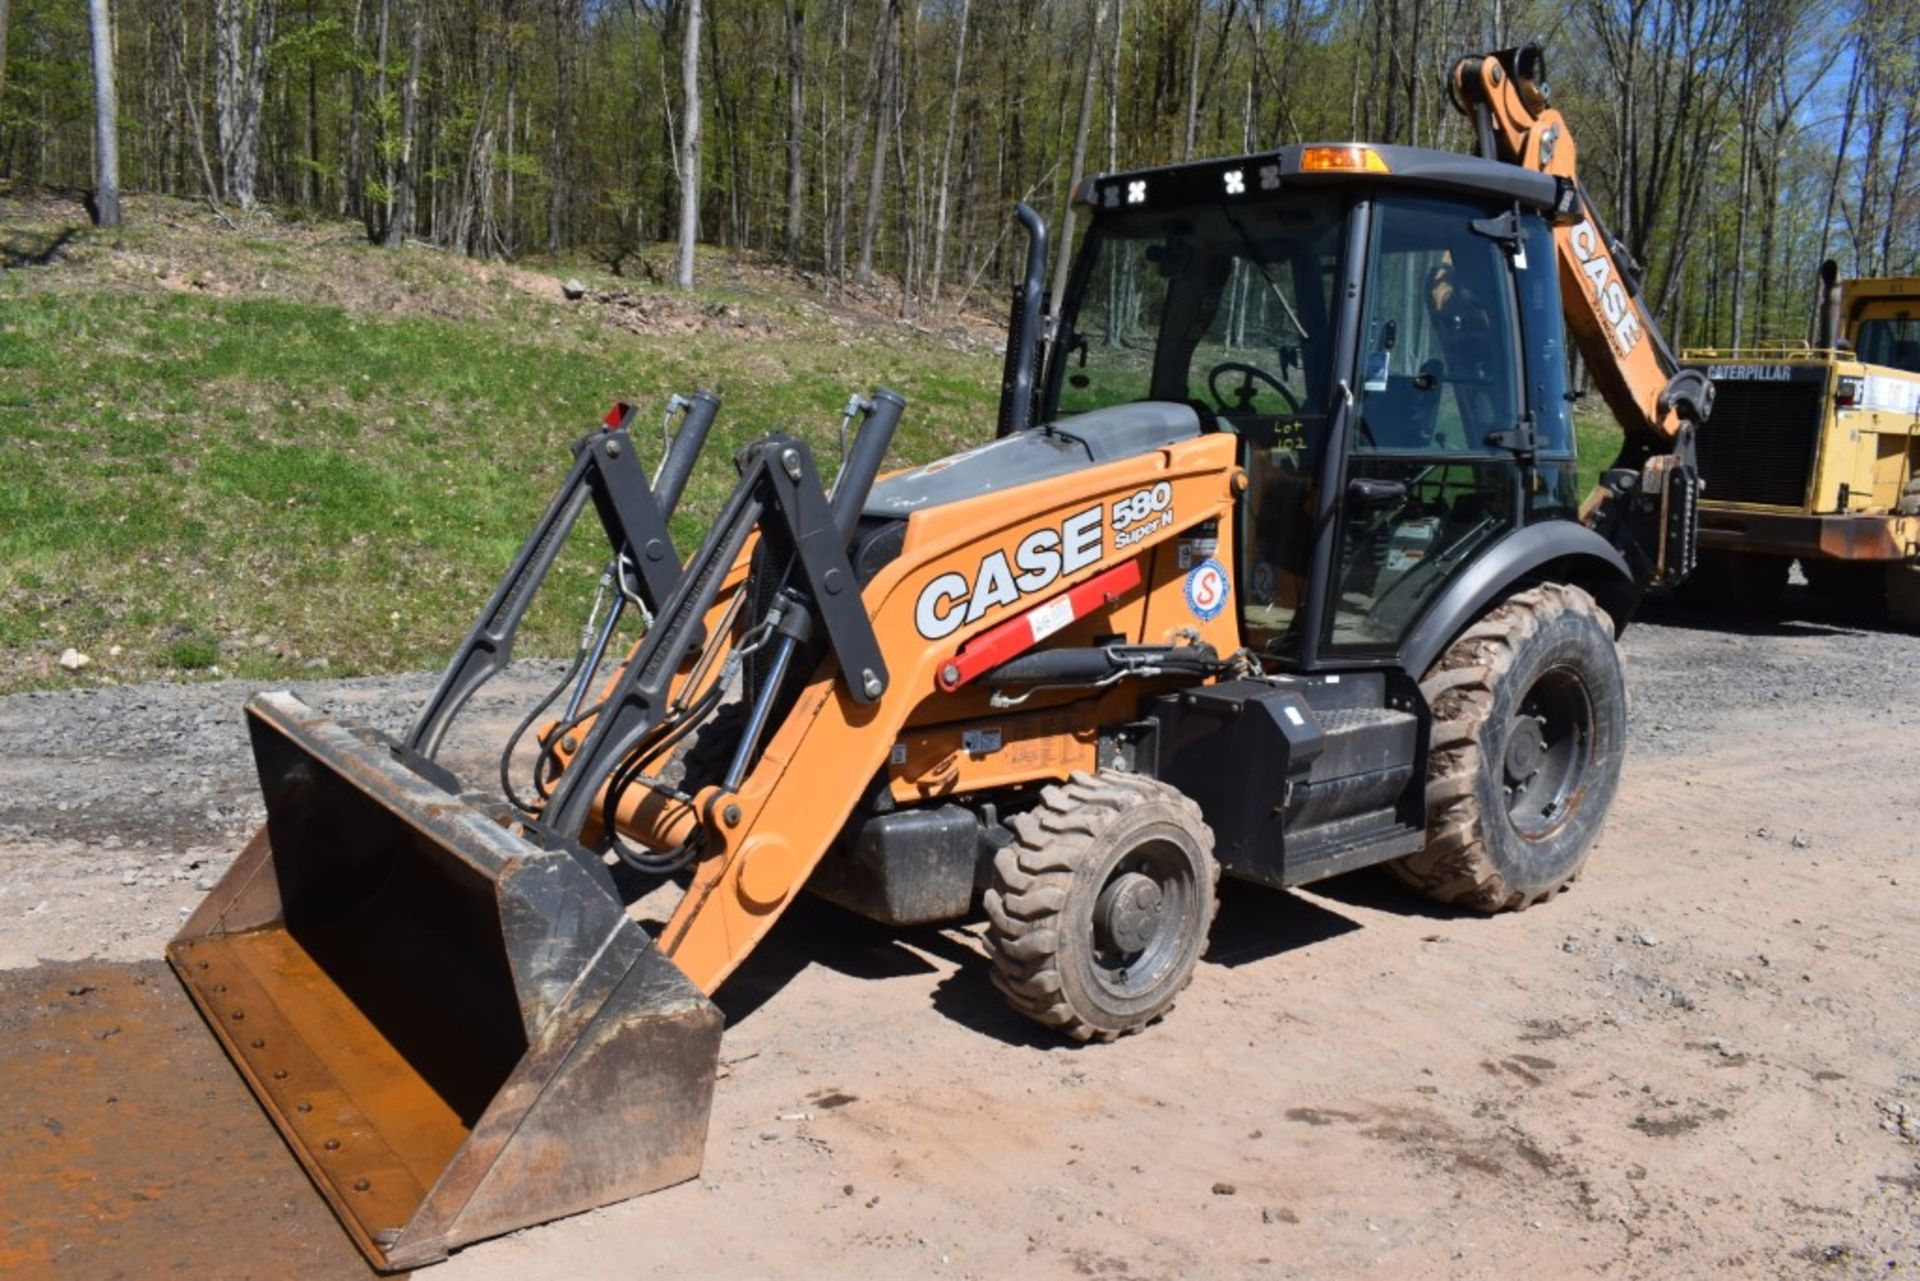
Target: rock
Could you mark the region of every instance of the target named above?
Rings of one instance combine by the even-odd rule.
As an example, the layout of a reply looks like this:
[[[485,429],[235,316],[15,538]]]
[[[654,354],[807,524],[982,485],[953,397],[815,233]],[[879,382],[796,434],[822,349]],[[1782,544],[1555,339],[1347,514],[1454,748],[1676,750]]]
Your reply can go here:
[[[1661,939],[1656,935],[1645,931],[1636,935],[1635,941],[1639,946],[1651,948],[1657,946]]]
[[[74,648],[68,647],[62,652],[57,661],[62,668],[71,671],[78,671],[90,665],[92,661],[89,656]]]
[[[575,278],[570,278],[561,284],[562,294],[570,301],[584,297],[587,291],[586,286]]]
[[[1231,1196],[1236,1194],[1237,1189],[1234,1184],[1222,1181],[1216,1181],[1212,1186],[1211,1192],[1217,1196]]]
[[[1790,844],[1792,848],[1801,849],[1806,849],[1810,847],[1811,843],[1810,839],[1803,834],[1796,833],[1790,840]]]
[[[116,644],[109,647],[108,651],[109,657],[119,657],[124,652],[122,646]]]

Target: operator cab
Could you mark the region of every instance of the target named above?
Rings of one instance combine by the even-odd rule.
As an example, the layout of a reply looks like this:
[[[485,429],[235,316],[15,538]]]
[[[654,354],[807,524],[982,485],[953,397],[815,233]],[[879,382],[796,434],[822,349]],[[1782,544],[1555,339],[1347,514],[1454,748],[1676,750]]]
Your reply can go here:
[[[1575,460],[1555,251],[1546,214],[1556,197],[1554,180],[1510,165],[1412,148],[1311,145],[1261,155],[1088,180],[1077,202],[1091,216],[1040,395],[1040,418],[1071,431],[1074,417],[1140,401],[1190,405],[1207,429],[1235,433],[1250,482],[1237,533],[1241,618],[1245,642],[1289,667],[1392,660],[1428,605],[1485,547],[1525,523],[1575,514]]]

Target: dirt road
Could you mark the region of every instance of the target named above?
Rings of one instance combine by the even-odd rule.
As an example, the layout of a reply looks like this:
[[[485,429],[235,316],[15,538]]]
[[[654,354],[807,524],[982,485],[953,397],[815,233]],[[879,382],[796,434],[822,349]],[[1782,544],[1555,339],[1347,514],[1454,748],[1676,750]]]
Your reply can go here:
[[[888,933],[804,900],[722,995],[730,1023],[703,1177],[664,1193],[471,1248],[429,1274],[444,1281],[619,1276],[1861,1277],[1920,1273],[1920,759],[1920,640],[1816,611],[1815,619],[1732,631],[1671,615],[1628,632],[1634,732],[1622,798],[1584,878],[1567,894],[1526,913],[1487,920],[1434,911],[1366,873],[1293,894],[1228,883],[1208,963],[1168,1021],[1111,1047],[1062,1047],[1005,1010],[989,984],[977,927]],[[220,685],[12,697],[0,713],[0,969],[79,960],[149,961],[257,816],[237,715],[244,690]],[[110,1162],[95,1172],[66,1235],[6,1207],[61,1160],[61,1131],[89,1133],[106,1085],[72,1085],[49,1096],[15,1088],[0,1105],[0,1254],[62,1276],[170,1273],[171,1256],[90,1256],[88,1223],[187,1222],[241,1254],[297,1240],[306,1275],[365,1275],[288,1218],[325,1209],[276,1184],[271,1215],[241,1197],[188,1208]],[[63,1052],[87,1018],[61,1018],[66,970],[41,969],[0,983],[6,1072]],[[364,715],[389,696],[401,721],[424,681],[315,683],[308,695]],[[196,1150],[243,1149],[235,1176],[264,1181],[262,1125],[249,1113]],[[130,1020],[189,1047],[205,1040],[162,970],[153,972],[173,1012]],[[173,1066],[184,1089],[245,1096],[209,1057]],[[108,981],[130,984],[147,969],[107,966]]]

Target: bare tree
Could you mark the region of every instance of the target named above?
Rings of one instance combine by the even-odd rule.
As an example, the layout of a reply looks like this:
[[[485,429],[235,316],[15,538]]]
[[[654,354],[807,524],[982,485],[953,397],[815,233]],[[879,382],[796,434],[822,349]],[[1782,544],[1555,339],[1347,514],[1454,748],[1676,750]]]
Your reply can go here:
[[[694,250],[699,228],[699,193],[701,154],[701,98],[699,78],[699,57],[702,0],[686,0],[686,27],[683,37],[682,77],[684,121],[681,143],[680,179],[681,191],[678,258],[676,280],[681,289],[692,289],[694,282]]]
[[[4,99],[9,21],[10,0],[0,0],[0,100]]]
[[[787,171],[788,205],[785,232],[787,257],[796,261],[800,258],[804,231],[805,169],[805,69],[804,0],[786,0],[786,15],[788,96]]]
[[[216,138],[224,198],[246,210],[254,207],[261,111],[276,16],[276,0],[216,0],[214,16],[216,57],[215,112]]]
[[[408,71],[402,89],[401,136],[395,171],[393,212],[385,228],[382,243],[390,247],[402,246],[412,226],[417,179],[415,162],[419,91],[426,16],[426,0],[415,0],[412,29],[410,34]]]
[[[117,228],[121,223],[118,150],[117,107],[111,21],[107,0],[88,0],[95,103],[95,189],[93,195],[93,214],[95,225]]]
[[[969,10],[969,0],[960,0],[955,41],[954,68],[947,112],[936,196],[936,217],[931,287],[932,301],[938,305],[944,274],[949,215],[951,163],[964,74]]]
[[[1105,18],[1105,0],[1089,0],[1081,77],[1082,87],[1069,180],[1066,184],[1057,226],[1055,267],[1051,290],[1050,314],[1058,314],[1068,282],[1073,234],[1072,196],[1083,176],[1094,101],[1100,30]]]
[[[877,38],[871,45],[866,75],[855,123],[850,131],[843,131],[842,144],[844,159],[826,247],[827,268],[837,277],[844,277],[846,269],[846,237],[848,220],[864,147],[879,95],[881,66],[886,56],[886,40]],[[851,3],[843,6],[839,45],[841,52],[839,63],[844,69],[847,44],[847,16],[852,7]],[[883,19],[890,13],[891,0],[881,0]],[[890,29],[884,22],[881,28],[883,32]]]
[[[856,281],[863,285],[872,283],[875,240],[885,196],[885,178],[890,127],[893,123],[895,99],[898,93],[900,65],[899,38],[902,13],[898,0],[889,0],[884,20],[882,66],[873,149],[866,204],[860,229],[859,258],[855,274]]]

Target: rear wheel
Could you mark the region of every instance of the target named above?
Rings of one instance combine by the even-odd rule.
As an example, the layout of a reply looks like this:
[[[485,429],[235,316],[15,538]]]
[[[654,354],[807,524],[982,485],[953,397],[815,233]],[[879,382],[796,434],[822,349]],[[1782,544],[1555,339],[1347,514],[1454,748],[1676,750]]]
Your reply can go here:
[[[1548,583],[1519,593],[1497,606],[1452,644],[1421,683],[1434,719],[1427,788],[1429,827],[1426,848],[1388,866],[1400,880],[1439,902],[1488,912],[1522,909],[1564,888],[1580,871],[1616,792],[1623,753],[1626,704],[1622,667],[1610,620],[1587,593],[1574,586]]]
[[[1136,775],[1075,773],[1068,782],[1043,788],[1040,805],[1010,821],[1016,840],[997,855],[985,899],[995,983],[1016,1010],[1077,1040],[1111,1040],[1162,1017],[1191,979],[1214,915],[1218,874],[1211,835],[1195,803],[1167,784]]]

